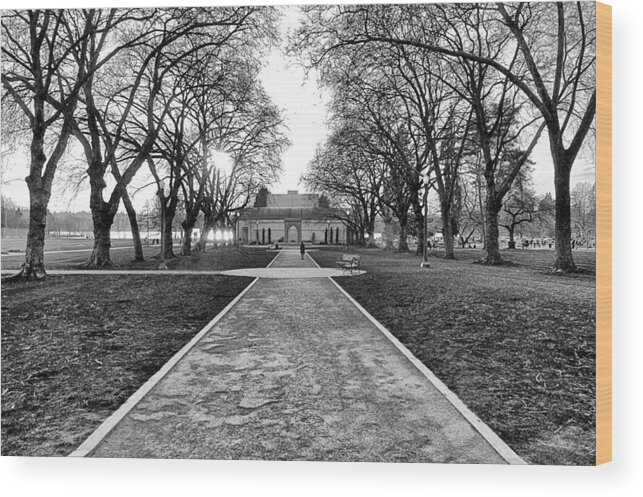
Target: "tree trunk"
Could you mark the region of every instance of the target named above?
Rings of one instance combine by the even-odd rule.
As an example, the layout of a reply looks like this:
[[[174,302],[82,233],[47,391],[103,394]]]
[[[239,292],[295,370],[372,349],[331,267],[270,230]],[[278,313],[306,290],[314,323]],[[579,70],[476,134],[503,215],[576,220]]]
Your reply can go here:
[[[144,261],[144,256],[136,212],[126,191],[123,196],[123,201],[128,217],[130,223],[130,227],[132,235],[135,255],[134,260],[138,262]]]
[[[500,210],[499,202],[496,202],[493,195],[489,194],[487,197],[486,214],[485,218],[486,228],[486,239],[485,248],[486,254],[483,263],[490,265],[498,265],[505,264],[500,254],[499,239],[498,214]]]
[[[370,226],[368,230],[368,242],[367,247],[370,248],[374,248],[377,246],[375,240],[375,231],[374,227]]]
[[[112,268],[113,264],[111,260],[110,250],[111,246],[111,236],[110,232],[113,221],[118,208],[118,202],[115,206],[103,200],[103,191],[106,185],[103,175],[105,169],[103,164],[99,155],[96,154],[89,162],[87,171],[89,176],[90,190],[90,208],[92,216],[94,239],[94,249],[89,260],[84,266],[86,268]]]
[[[571,214],[570,189],[570,167],[560,157],[555,159],[555,247],[556,258],[554,267],[556,271],[573,272],[577,270],[576,266],[573,259],[571,239],[572,237]]]
[[[384,234],[385,250],[394,250],[393,238],[394,232],[392,219],[385,219],[384,224]]]
[[[108,215],[98,211],[93,211],[92,213],[94,228],[94,248],[89,261],[85,266],[86,268],[95,267],[99,269],[104,268],[112,268],[113,264],[111,260],[110,252],[111,244],[111,230],[112,220],[110,220]]]
[[[409,252],[408,241],[408,221],[407,216],[403,216],[403,217],[399,219],[400,228],[399,233],[398,252]]]
[[[445,247],[445,259],[455,259],[454,245],[453,238],[453,228],[451,216],[451,212],[450,205],[446,202],[441,202],[441,214],[443,230],[443,236]]]
[[[508,229],[509,236],[508,249],[514,249],[516,248],[515,237],[514,238],[515,226],[511,225]]]
[[[183,231],[183,239],[181,251],[181,255],[186,256],[191,256],[191,246],[192,238],[193,226],[188,225],[184,222],[182,223]]]
[[[487,223],[485,218],[485,210],[483,205],[482,192],[481,180],[479,171],[476,171],[476,182],[478,201],[480,212],[483,217],[482,222],[482,237],[483,249],[486,249],[487,231]]]
[[[453,237],[453,233],[451,220],[449,215],[445,221],[443,218],[443,233],[445,248],[445,259],[455,259],[454,242]]]
[[[207,244],[207,236],[208,230],[204,223],[203,229],[200,235],[198,245],[198,251],[202,252],[206,252]]]
[[[215,223],[211,216],[204,216],[203,223],[203,227],[200,238],[199,243],[199,250],[205,252],[207,245],[208,237],[210,230],[214,230]],[[254,234],[257,245],[259,245],[258,234],[258,230],[255,229]]]
[[[36,123],[32,129],[32,138],[30,146],[30,154],[31,158],[30,173],[25,179],[29,190],[30,201],[29,224],[25,254],[25,261],[22,266],[20,272],[10,279],[29,278],[42,279],[46,278],[44,251],[46,228],[47,208],[51,193],[51,180],[40,176],[47,159],[44,151],[45,135],[45,128],[42,123],[43,119],[43,99],[35,99],[35,112],[41,119],[36,119]],[[63,145],[61,153],[65,150],[68,136],[64,137],[61,135],[60,140]],[[66,126],[63,126],[64,135]]]
[[[25,257],[25,261],[20,272],[16,277],[24,277],[29,278],[42,279],[46,277],[44,254],[45,235],[47,206],[49,198],[49,194],[44,190],[31,186],[28,181],[30,196],[30,213]]]
[[[161,228],[161,257],[163,260],[172,259],[176,257],[173,251],[173,246],[172,229],[175,211],[170,207],[165,207],[161,206],[161,213],[162,221]]]
[[[181,255],[186,256],[191,256],[192,236],[193,230],[198,219],[199,211],[198,205],[200,205],[200,201],[189,208],[186,204],[185,217],[181,224],[184,233],[184,237],[181,251]]]
[[[360,246],[364,246],[366,245],[366,241],[365,230],[363,226],[360,226],[360,228],[358,234],[358,243]]]
[[[414,217],[416,225],[417,233],[417,244],[416,251],[415,255],[423,256],[423,248],[426,243],[426,237],[424,232],[425,224],[423,209],[422,205],[418,202],[413,202]],[[424,200],[426,203],[426,194]]]

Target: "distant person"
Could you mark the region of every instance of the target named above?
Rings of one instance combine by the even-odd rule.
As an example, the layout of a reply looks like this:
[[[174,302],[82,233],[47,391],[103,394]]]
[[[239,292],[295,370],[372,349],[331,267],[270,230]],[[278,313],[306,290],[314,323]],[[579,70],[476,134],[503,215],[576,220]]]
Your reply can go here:
[[[304,242],[302,241],[300,245],[300,249],[301,259],[304,260],[306,249]]]

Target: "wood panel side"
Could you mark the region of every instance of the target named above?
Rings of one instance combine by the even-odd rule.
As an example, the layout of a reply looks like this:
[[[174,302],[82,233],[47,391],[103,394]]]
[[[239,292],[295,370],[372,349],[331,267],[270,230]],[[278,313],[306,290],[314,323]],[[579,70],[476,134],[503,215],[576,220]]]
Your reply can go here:
[[[612,194],[612,10],[611,6],[596,2],[597,36],[596,46],[597,62],[596,80],[597,88],[596,132],[596,318],[596,464],[601,464],[612,460]]]

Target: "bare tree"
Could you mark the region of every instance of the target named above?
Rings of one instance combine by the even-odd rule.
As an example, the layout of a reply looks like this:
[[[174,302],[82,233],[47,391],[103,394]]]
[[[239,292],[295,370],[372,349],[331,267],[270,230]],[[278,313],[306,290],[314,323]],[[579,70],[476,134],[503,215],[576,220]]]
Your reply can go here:
[[[475,178],[468,174],[462,172],[459,177],[455,195],[454,210],[454,215],[457,225],[457,234],[461,248],[463,248],[470,243],[471,239],[479,233],[484,225],[484,220],[478,197],[478,192],[475,182]]]
[[[356,235],[359,243],[365,243],[367,234],[369,243],[374,245],[375,221],[381,207],[380,198],[385,166],[381,158],[368,154],[364,147],[360,146],[360,139],[354,136],[357,131],[350,128],[349,123],[344,123],[345,128],[336,129],[322,146],[318,147],[314,159],[309,163],[308,168],[302,179],[311,190],[322,193],[330,199],[334,214]]]
[[[273,184],[281,168],[281,154],[289,143],[284,134],[283,120],[278,109],[272,102],[260,83],[257,71],[251,71],[247,76],[246,90],[239,98],[239,107],[217,132],[218,147],[229,155],[230,160],[229,169],[216,164],[206,182],[206,192],[202,206],[204,217],[204,228],[201,237],[207,236],[207,231],[230,226],[237,213],[249,205],[262,186]],[[207,241],[202,237],[202,245]]]
[[[357,7],[349,6],[308,8],[310,14],[307,26],[311,37],[324,39],[330,45],[385,43],[412,46],[451,58],[484,65],[495,71],[523,93],[544,123],[548,136],[555,177],[556,227],[556,254],[555,269],[562,271],[576,270],[571,249],[570,173],[576,158],[594,122],[596,98],[595,81],[595,5],[583,2],[553,3],[524,3],[465,6],[418,5]],[[445,39],[435,35],[437,27],[436,19],[444,19],[444,9],[473,7],[480,11],[485,26],[500,25],[511,35],[512,43],[507,46],[518,48],[518,57],[506,57],[504,53],[480,54],[465,47],[457,48],[444,43]],[[484,36],[480,33],[469,40],[474,42]],[[463,33],[462,40],[469,36]]]
[[[595,184],[585,181],[576,183],[571,193],[571,217],[577,241],[588,244],[591,238],[593,232],[595,236],[596,218],[596,189]]]
[[[524,167],[516,177],[510,190],[504,198],[501,213],[499,217],[499,225],[507,229],[509,236],[508,249],[516,249],[515,236],[515,231],[517,227],[525,223],[530,223],[536,220],[539,214],[538,209],[539,203],[536,195],[531,185],[531,167]]]
[[[29,10],[4,12],[2,18],[2,45],[3,63],[1,79],[4,91],[8,96],[3,95],[3,106],[6,98],[12,99],[28,119],[31,131],[29,174],[26,179],[30,197],[29,225],[24,263],[18,276],[41,278],[46,277],[44,254],[46,219],[53,181],[58,165],[66,150],[73,130],[74,116],[82,85],[88,76],[85,67],[74,64],[72,52],[84,54],[88,51],[90,36],[104,28],[95,22],[96,10]]]
[[[179,83],[185,72],[185,62],[187,58],[206,49],[225,46],[234,41],[240,42],[252,17],[263,9],[249,8],[222,8],[218,9],[159,9],[154,12],[150,31],[152,36],[126,53],[127,57],[120,61],[121,70],[116,92],[108,91],[105,97],[105,110],[101,112],[91,104],[91,98],[85,98],[88,120],[87,133],[90,138],[84,146],[90,160],[88,171],[91,189],[90,204],[94,217],[95,249],[87,265],[110,267],[110,229],[121,198],[132,178],[146,161],[154,146],[164,119],[170,110],[180,87]],[[118,176],[107,201],[103,195],[106,185],[104,177],[109,167],[118,171],[117,157],[122,160],[126,157],[126,164]],[[94,81],[83,86],[85,94],[94,94]],[[172,90],[169,95],[164,89],[169,80]],[[89,125],[92,120],[99,121],[96,126]],[[94,64],[95,57],[88,60],[88,64]],[[101,154],[101,145],[105,148]],[[133,155],[127,155],[133,149]]]

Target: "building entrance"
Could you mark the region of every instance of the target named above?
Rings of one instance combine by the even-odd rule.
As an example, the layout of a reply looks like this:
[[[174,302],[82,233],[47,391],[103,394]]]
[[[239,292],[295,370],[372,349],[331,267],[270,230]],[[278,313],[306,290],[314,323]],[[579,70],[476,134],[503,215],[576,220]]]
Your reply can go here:
[[[299,243],[299,234],[298,230],[296,226],[290,226],[288,229],[288,243]]]

